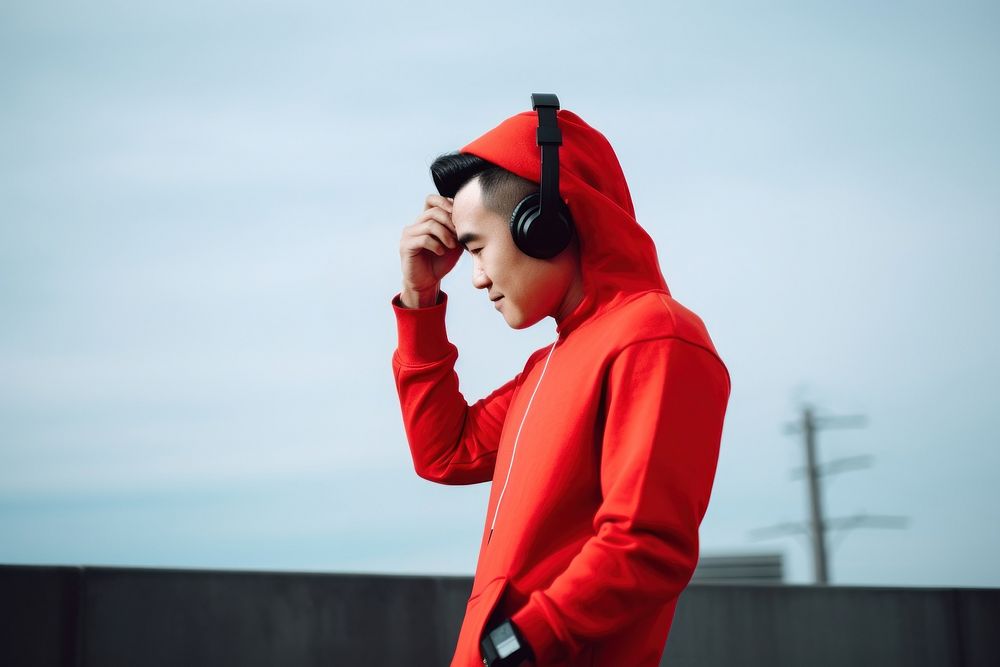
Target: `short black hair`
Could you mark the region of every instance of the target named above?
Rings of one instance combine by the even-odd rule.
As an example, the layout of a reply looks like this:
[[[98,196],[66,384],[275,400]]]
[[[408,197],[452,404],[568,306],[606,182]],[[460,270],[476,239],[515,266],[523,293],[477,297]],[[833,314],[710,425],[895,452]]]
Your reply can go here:
[[[441,155],[431,164],[430,169],[435,185],[442,196],[453,198],[458,191],[474,178],[478,178],[482,193],[483,205],[489,210],[505,218],[509,218],[518,202],[525,197],[540,190],[538,185],[478,156],[455,152]]]

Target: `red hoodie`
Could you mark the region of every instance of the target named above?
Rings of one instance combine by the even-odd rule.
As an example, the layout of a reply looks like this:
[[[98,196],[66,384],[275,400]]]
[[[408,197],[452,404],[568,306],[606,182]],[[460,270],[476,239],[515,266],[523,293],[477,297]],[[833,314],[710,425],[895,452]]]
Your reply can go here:
[[[687,586],[698,559],[698,528],[709,502],[730,388],[729,376],[700,318],[671,297],[658,265],[654,243],[636,222],[628,187],[614,151],[604,136],[567,109],[556,114],[564,139],[559,151],[561,195],[572,212],[579,239],[585,297],[576,310],[557,324],[558,340],[531,355],[520,374],[485,398],[469,405],[459,391],[454,365],[459,353],[445,333],[446,296],[433,308],[406,309],[393,299],[399,333],[393,368],[415,469],[421,477],[444,484],[493,482],[473,588],[451,666],[480,667],[479,641],[489,619],[510,616],[534,651],[537,665],[658,666],[680,592]],[[535,141],[537,117],[534,111],[516,114],[460,150],[486,159],[536,183],[540,180],[540,153]]]

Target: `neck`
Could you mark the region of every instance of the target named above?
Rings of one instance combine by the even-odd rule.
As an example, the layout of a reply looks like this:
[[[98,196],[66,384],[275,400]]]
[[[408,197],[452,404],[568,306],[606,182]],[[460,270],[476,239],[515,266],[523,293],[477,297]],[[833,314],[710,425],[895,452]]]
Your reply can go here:
[[[573,312],[579,305],[583,299],[584,295],[582,276],[579,271],[577,271],[563,298],[561,303],[554,315],[557,323],[561,322]]]

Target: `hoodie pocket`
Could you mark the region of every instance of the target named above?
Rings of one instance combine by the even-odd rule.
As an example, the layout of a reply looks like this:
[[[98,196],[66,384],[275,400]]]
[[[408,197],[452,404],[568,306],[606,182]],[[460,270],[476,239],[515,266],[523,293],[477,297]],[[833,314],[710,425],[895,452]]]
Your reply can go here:
[[[482,658],[480,648],[480,640],[485,628],[487,621],[497,606],[506,588],[507,582],[506,577],[499,577],[486,584],[482,590],[469,599],[452,664],[452,667],[482,667]]]

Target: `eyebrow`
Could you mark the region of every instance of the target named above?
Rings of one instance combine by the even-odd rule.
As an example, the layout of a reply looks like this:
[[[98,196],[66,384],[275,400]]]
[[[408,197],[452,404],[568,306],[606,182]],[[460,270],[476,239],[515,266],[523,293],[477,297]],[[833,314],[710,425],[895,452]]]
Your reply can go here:
[[[458,243],[463,246],[467,247],[469,243],[474,242],[482,240],[479,234],[471,233],[466,233],[458,237]]]

